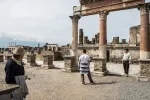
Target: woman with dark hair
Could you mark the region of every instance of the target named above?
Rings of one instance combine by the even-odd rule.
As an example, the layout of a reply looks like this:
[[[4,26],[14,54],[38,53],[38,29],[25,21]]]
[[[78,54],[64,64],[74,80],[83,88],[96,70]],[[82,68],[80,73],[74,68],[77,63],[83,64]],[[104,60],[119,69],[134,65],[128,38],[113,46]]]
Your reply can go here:
[[[27,97],[25,96],[28,95],[28,90],[25,80],[25,72],[24,67],[22,61],[24,54],[24,49],[21,47],[17,48],[13,51],[13,57],[6,63],[5,70],[6,75],[5,80],[7,84],[16,84],[20,86],[20,88],[14,91],[12,94],[13,97],[11,98],[14,100],[23,100]]]

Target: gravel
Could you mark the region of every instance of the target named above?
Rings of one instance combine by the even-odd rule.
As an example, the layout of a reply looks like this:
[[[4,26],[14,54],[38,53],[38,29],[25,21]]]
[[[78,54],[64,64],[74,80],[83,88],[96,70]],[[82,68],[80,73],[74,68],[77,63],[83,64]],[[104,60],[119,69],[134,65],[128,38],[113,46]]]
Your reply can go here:
[[[88,80],[86,76],[86,85],[82,85],[80,81],[80,74],[78,73],[67,73],[62,71],[62,69],[53,69],[47,70],[37,67],[39,68],[28,68],[30,67],[26,68],[26,73],[31,79],[32,80],[27,80],[27,82],[29,89],[30,95],[28,95],[26,100],[150,100],[150,82],[138,82],[135,77],[113,76],[107,76],[103,77],[97,76],[93,76],[94,81],[98,84],[94,85],[90,85]],[[3,72],[4,64],[0,64],[0,79],[4,78]]]

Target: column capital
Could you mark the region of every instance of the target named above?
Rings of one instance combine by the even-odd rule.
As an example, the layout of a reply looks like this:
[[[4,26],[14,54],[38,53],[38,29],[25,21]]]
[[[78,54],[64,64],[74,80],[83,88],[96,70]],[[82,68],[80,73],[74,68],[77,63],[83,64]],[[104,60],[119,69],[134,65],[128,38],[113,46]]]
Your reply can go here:
[[[78,23],[78,21],[81,17],[79,15],[75,15],[73,16],[69,16],[72,20],[73,23]]]
[[[140,15],[142,15],[149,14],[150,6],[150,4],[139,4],[138,6],[138,10],[140,10]]]
[[[107,19],[107,15],[110,13],[106,10],[104,11],[100,11],[99,14],[100,20],[106,20]]]

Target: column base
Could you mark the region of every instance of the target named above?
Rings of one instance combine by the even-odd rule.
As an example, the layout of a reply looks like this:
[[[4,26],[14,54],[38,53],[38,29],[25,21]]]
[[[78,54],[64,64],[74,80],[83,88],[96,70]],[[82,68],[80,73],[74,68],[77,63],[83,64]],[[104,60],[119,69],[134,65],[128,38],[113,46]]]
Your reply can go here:
[[[27,66],[34,67],[38,66],[37,65],[37,63],[27,63]]]
[[[91,75],[100,76],[106,76],[108,73],[108,71],[103,72],[95,71],[91,73],[93,74]]]
[[[146,82],[150,81],[150,77],[143,76],[139,76],[138,78],[137,76],[137,81]]]
[[[140,65],[140,70],[141,68],[140,73],[140,77],[139,75],[138,80],[143,80],[144,79],[145,81],[145,78],[148,82],[150,78],[150,59],[139,59]]]
[[[104,58],[93,58],[94,64],[94,70],[93,75],[104,76],[108,74],[108,72],[106,66],[106,59]]]
[[[42,65],[41,67],[45,69],[54,69],[55,68],[54,65]]]
[[[77,68],[64,68],[63,71],[66,72],[72,73],[73,72],[79,72],[79,69]]]
[[[75,64],[75,58],[76,60],[75,56],[64,56],[64,63],[65,69],[64,67],[63,71],[68,72],[78,72],[79,71],[78,67],[79,66]]]

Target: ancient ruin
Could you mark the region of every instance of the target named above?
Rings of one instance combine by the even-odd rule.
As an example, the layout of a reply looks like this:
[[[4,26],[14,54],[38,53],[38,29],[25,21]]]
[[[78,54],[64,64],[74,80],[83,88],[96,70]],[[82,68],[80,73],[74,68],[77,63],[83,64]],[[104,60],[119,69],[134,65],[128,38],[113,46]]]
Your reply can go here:
[[[116,59],[121,59],[123,52],[124,49],[127,48],[134,54],[133,57],[133,63],[136,62],[134,63],[140,62],[141,66],[141,72],[140,76],[150,76],[147,74],[142,74],[144,69],[145,73],[150,73],[149,69],[150,69],[149,65],[150,53],[150,46],[148,45],[149,41],[149,15],[150,3],[145,3],[145,1],[143,0],[114,0],[110,1],[106,0],[80,0],[80,4],[81,4],[79,7],[75,6],[73,8],[73,16],[71,16],[73,29],[72,30],[72,49],[71,56],[75,56],[75,65],[73,66],[77,66],[77,63],[78,55],[80,55],[80,50],[84,49],[84,48],[88,49],[88,54],[94,57],[98,57],[99,58],[94,58],[92,59],[96,59],[95,63],[96,70],[94,71],[98,70],[96,66],[97,64],[103,62],[102,67],[98,68],[101,69],[101,68],[106,70],[100,70],[98,71],[103,73],[107,72],[106,65],[106,59],[111,61],[114,62],[120,62]],[[121,44],[119,41],[119,37],[114,37],[113,41],[112,41],[111,45],[107,44],[107,37],[109,34],[107,35],[107,17],[111,12],[115,11],[128,9],[132,9],[133,8],[138,8],[140,11],[140,16],[141,26],[135,27],[130,28],[130,36],[129,43],[127,43],[125,39],[123,39]],[[99,43],[99,46],[93,45],[92,47],[88,46],[78,45],[78,21],[79,21],[81,17],[92,15],[96,15],[94,14],[99,14],[100,22],[100,29],[99,36],[98,38],[96,34],[95,37],[95,43]],[[88,37],[84,37],[84,44],[87,44]],[[84,36],[79,35],[80,40]],[[117,52],[117,56],[116,58],[116,54]],[[95,50],[95,52],[92,51]]]

